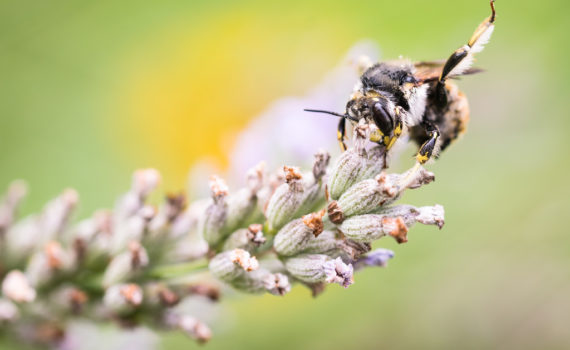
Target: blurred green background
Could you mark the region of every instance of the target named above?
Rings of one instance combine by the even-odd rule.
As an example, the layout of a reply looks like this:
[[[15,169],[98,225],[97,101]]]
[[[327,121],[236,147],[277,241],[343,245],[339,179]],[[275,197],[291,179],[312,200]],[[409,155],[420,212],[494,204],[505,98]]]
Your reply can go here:
[[[82,197],[78,217],[85,217],[96,208],[111,206],[116,196],[127,188],[133,168],[154,166],[164,174],[163,191],[185,188],[188,169],[198,158],[211,155],[223,168],[235,134],[277,97],[304,94],[331,69],[354,43],[366,37],[379,42],[383,58],[442,59],[465,42],[489,11],[487,1],[260,1],[4,1],[0,5],[0,184],[3,188],[14,178],[23,178],[32,185],[23,213],[39,210],[44,202],[68,186],[76,188]],[[471,99],[470,132],[429,169],[438,175],[435,184],[407,194],[403,201],[423,206],[437,202],[446,207],[446,227],[441,231],[428,227],[414,227],[408,244],[399,247],[389,239],[380,244],[397,252],[388,269],[371,269],[358,274],[354,285],[346,290],[332,285],[323,296],[313,300],[305,289],[297,288],[285,298],[237,296],[222,301],[223,312],[207,349],[462,348],[570,349],[570,241],[565,216],[570,214],[569,114],[568,109],[570,6],[567,1],[497,1],[497,27],[488,48],[479,56],[477,65],[485,68],[487,73],[463,79],[459,84]],[[164,349],[186,349],[199,347],[181,334],[167,334],[160,343]],[[0,348],[14,348],[16,344],[0,343]]]

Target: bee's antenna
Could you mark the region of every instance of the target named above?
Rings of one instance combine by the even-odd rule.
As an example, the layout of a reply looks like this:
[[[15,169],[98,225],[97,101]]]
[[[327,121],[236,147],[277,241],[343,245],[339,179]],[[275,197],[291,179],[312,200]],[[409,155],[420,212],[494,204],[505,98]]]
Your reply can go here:
[[[308,112],[321,113],[328,114],[343,118],[351,120],[356,122],[358,121],[356,118],[352,117],[347,114],[342,114],[330,111],[323,110],[309,109],[304,109],[304,111]]]

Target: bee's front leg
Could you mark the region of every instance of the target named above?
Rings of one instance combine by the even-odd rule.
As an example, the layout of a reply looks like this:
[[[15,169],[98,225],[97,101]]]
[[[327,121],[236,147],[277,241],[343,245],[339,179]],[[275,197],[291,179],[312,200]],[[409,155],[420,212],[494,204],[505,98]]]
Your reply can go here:
[[[432,156],[436,147],[437,143],[440,133],[436,125],[430,122],[424,122],[423,124],[425,128],[426,134],[428,135],[429,139],[423,143],[418,152],[416,156],[416,160],[421,164],[425,164]]]
[[[346,120],[345,118],[341,118],[338,125],[337,138],[342,152],[346,151],[347,147],[345,141],[344,142],[346,130]]]

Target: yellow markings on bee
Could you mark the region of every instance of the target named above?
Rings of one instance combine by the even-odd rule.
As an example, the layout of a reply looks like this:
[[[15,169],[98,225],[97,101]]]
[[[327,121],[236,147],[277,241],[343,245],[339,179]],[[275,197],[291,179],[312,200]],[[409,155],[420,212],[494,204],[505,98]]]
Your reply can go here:
[[[383,143],[387,146],[389,145],[390,141],[390,137],[388,136],[384,136],[384,138]]]
[[[416,156],[416,160],[421,164],[423,164],[428,161],[429,158],[426,153],[422,155],[423,154],[419,153]]]
[[[394,131],[394,133],[396,136],[400,136],[402,133],[402,124],[400,123],[399,122]]]
[[[381,131],[375,128],[372,130],[370,136],[369,135],[369,140],[373,142],[378,142],[381,140],[382,140],[383,135]]]
[[[347,148],[343,141],[343,136],[341,132],[339,131],[337,131],[337,139],[339,143],[342,152],[346,151]]]
[[[398,138],[397,136],[393,136],[386,145],[386,149],[388,150],[392,149],[391,148],[395,143]]]

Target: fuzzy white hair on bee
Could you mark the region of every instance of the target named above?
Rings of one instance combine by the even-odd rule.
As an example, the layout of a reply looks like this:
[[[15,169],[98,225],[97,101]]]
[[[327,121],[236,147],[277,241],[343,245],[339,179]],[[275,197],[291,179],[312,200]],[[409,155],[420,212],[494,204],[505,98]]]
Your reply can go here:
[[[387,154],[402,135],[408,135],[410,140],[418,144],[419,149],[415,159],[422,165],[432,158],[436,157],[464,132],[469,118],[469,111],[467,99],[450,80],[459,76],[481,72],[471,67],[474,60],[474,54],[480,52],[489,41],[493,31],[496,17],[494,0],[490,0],[491,15],[480,24],[466,44],[454,51],[446,61],[420,62],[412,62],[403,58],[393,61],[380,62],[367,67],[363,72],[346,106],[344,113],[310,109],[305,111],[324,113],[340,117],[337,136],[342,150],[346,150],[345,137],[347,120],[354,124],[364,121],[376,127],[374,132],[370,133],[370,140],[384,146]]]

